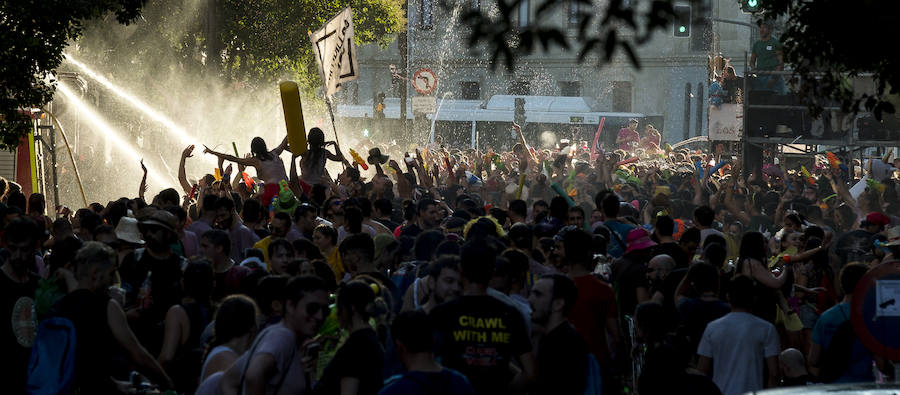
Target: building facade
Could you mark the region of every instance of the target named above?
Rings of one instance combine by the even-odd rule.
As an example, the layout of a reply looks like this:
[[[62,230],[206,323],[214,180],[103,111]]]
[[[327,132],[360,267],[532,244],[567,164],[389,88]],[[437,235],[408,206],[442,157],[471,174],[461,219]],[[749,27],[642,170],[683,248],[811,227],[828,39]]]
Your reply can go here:
[[[598,107],[595,111],[645,114],[657,118],[664,141],[675,142],[707,133],[706,117],[709,80],[708,59],[716,53],[731,59],[739,74],[743,74],[744,53],[749,50],[754,27],[711,20],[726,20],[749,24],[751,16],[742,12],[736,0],[711,0],[705,5],[693,5],[690,37],[676,37],[672,28],[654,33],[650,41],[636,49],[642,67],[638,70],[619,52],[610,63],[598,67],[596,55],[578,63],[578,47],[567,52],[555,49],[545,53],[539,49],[531,55],[518,59],[511,73],[502,64],[493,69],[487,52],[468,48],[466,42],[468,31],[458,20],[463,7],[490,7],[487,3],[471,0],[458,2],[455,9],[443,9],[437,0],[409,0],[408,11],[409,75],[426,66],[438,76],[438,86],[433,96],[450,100],[487,100],[496,95],[553,96],[579,96],[593,99]],[[392,80],[391,65],[398,65],[401,59],[398,41],[385,48],[366,46],[359,49],[360,80],[346,86],[340,97],[341,103],[371,106],[379,93],[384,93],[387,98],[398,97],[404,85],[410,98],[418,94],[409,84],[399,84]],[[539,21],[534,20],[536,0],[523,0],[515,22],[523,26],[535,23],[564,27],[569,39],[574,41],[577,35],[577,15],[583,5],[574,0]],[[596,9],[602,9],[608,0],[595,2]],[[631,0],[637,8],[650,3]],[[635,34],[627,29],[619,29],[621,35]]]

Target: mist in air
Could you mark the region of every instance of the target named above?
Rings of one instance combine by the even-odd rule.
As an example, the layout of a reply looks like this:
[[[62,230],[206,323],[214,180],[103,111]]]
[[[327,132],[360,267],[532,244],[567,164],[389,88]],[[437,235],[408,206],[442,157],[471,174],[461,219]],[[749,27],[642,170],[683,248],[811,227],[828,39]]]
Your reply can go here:
[[[241,157],[249,152],[251,139],[256,136],[264,137],[270,149],[276,147],[286,134],[277,80],[295,79],[288,71],[270,83],[253,84],[229,80],[211,67],[205,53],[186,54],[175,50],[169,38],[188,36],[201,20],[202,9],[193,2],[186,2],[181,11],[166,19],[165,32],[150,27],[144,19],[130,26],[121,26],[112,18],[89,27],[81,40],[70,45],[66,52],[67,59],[58,71],[78,73],[78,81],[63,78],[51,108],[65,130],[83,181],[88,202],[106,203],[118,197],[136,197],[142,173],[139,161],[143,159],[149,171],[147,201],[163,189],[171,187],[181,191],[177,181],[178,167],[182,151],[190,144],[195,144],[193,156],[186,161],[187,176],[192,183],[205,174],[212,174],[217,162],[213,156],[203,154],[203,144],[217,151],[234,154],[233,142]],[[72,166],[66,155],[59,155],[58,162],[60,202],[74,208],[82,205]],[[332,123],[321,103],[307,96],[303,99],[306,128],[317,126],[326,131],[326,139],[333,139]],[[144,14],[161,13],[158,3],[149,3]],[[288,167],[290,154],[286,153],[283,157]],[[255,171],[248,170],[249,176],[256,176]]]

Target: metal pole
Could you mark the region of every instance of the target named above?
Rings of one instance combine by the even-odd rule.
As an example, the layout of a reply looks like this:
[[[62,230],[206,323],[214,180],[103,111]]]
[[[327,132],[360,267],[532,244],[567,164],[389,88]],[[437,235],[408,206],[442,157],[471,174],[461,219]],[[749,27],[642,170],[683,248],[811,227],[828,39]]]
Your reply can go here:
[[[87,207],[88,205],[82,182],[74,156],[68,142],[64,129],[58,119],[50,112],[44,109],[41,109],[48,114],[59,130],[62,137],[72,163],[77,182],[83,199],[84,207]]]
[[[50,133],[49,137],[50,141],[49,145],[51,158],[51,171],[52,187],[54,202],[55,205],[60,206],[59,199],[58,177],[56,144],[55,139],[56,129],[51,126]]]
[[[406,29],[398,35],[398,45],[401,57],[400,68],[399,72],[404,78],[408,78],[409,72],[408,62],[409,60],[409,47],[408,42],[409,22],[408,1],[403,3],[402,8],[406,15]],[[408,99],[407,80],[397,82],[402,84],[402,89],[400,89],[400,115],[401,127],[405,135],[408,135],[407,102]]]

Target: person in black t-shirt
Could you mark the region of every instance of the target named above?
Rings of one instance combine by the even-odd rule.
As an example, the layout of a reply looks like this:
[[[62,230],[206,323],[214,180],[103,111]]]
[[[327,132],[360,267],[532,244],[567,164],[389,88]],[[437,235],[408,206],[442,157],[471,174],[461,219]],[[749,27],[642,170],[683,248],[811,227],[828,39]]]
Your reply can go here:
[[[528,299],[532,309],[532,321],[535,327],[535,332],[543,332],[537,344],[537,357],[536,384],[530,394],[581,394],[585,390],[588,361],[587,346],[583,338],[568,321],[566,317],[576,302],[578,291],[573,280],[562,274],[549,274],[541,277],[532,288]]]
[[[36,321],[33,315],[35,291],[38,285],[38,276],[30,271],[35,262],[35,254],[38,238],[39,229],[36,223],[28,218],[19,218],[11,222],[5,230],[4,236],[8,257],[1,267],[0,286],[0,320],[3,324],[0,330],[0,342],[3,355],[0,359],[0,380],[3,384],[3,388],[14,394],[23,393],[25,388],[26,373],[31,349],[36,331]]]
[[[535,362],[524,321],[517,309],[487,294],[487,286],[492,276],[498,250],[484,240],[470,241],[461,248],[461,273],[463,281],[462,297],[436,307],[429,313],[437,333],[439,355],[443,364],[466,375],[478,394],[494,394],[505,393],[508,389],[520,392],[525,390],[534,379]],[[509,364],[515,358],[523,369],[513,378],[510,372]]]
[[[427,315],[422,311],[406,311],[395,318],[391,326],[391,330],[399,359],[407,370],[404,374],[391,377],[387,382],[385,388],[378,394],[383,395],[451,395],[475,395],[474,389],[465,377],[455,370],[443,367],[435,359],[433,351],[434,347],[433,329]]]
[[[654,255],[660,255],[664,254],[670,256],[675,262],[676,268],[687,268],[692,257],[689,257],[687,252],[674,240],[673,235],[675,228],[675,224],[672,218],[668,216],[657,216],[653,235],[658,244],[654,248]]]
[[[706,263],[697,263],[692,266],[680,284],[675,294],[675,302],[683,324],[683,329],[688,339],[691,355],[694,355],[707,324],[729,313],[731,309],[729,304],[719,299],[718,294],[719,274],[715,267]]]
[[[109,297],[108,290],[115,278],[117,254],[113,249],[98,242],[87,242],[77,253],[74,260],[75,275],[79,285],[54,305],[50,315],[68,319],[73,323],[76,333],[75,373],[72,388],[73,392],[90,393],[111,393],[117,391],[109,376],[122,372],[118,354],[128,355],[139,371],[164,388],[173,388],[173,383],[153,356],[137,341],[128,324],[125,313],[117,301]]]
[[[369,323],[369,319],[387,314],[390,308],[376,293],[370,285],[361,281],[354,280],[339,288],[337,296],[338,319],[342,328],[351,334],[336,352],[333,358],[326,367],[320,380],[315,387],[315,394],[377,394],[383,385],[382,375],[384,360],[384,351],[376,333]]]
[[[177,237],[174,229],[175,223],[175,216],[165,210],[156,210],[140,219],[139,228],[146,243],[144,248],[136,250],[124,258],[119,271],[126,293],[129,316],[136,330],[136,334],[143,345],[154,355],[158,355],[162,345],[163,329],[162,323],[169,308],[180,302],[182,296],[181,287],[182,268],[187,261],[172,252],[170,246]]]

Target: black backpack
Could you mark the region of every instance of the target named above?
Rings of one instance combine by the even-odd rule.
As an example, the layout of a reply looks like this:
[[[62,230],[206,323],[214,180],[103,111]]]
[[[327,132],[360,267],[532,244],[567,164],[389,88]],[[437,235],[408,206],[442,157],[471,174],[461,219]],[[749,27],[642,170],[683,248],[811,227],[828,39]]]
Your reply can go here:
[[[847,319],[839,325],[832,338],[829,344],[822,353],[819,364],[820,368],[819,378],[824,383],[832,383],[848,372],[850,367],[852,347],[857,337],[854,331],[851,321]]]

